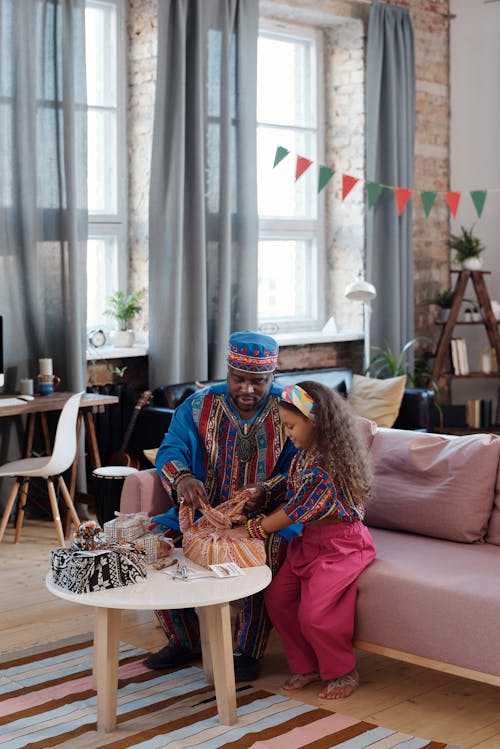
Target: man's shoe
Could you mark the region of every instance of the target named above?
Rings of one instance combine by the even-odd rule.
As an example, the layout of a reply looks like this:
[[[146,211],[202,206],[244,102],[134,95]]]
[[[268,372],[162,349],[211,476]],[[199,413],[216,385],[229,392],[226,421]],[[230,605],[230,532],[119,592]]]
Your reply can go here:
[[[158,670],[186,664],[199,657],[184,646],[173,643],[169,644],[157,652],[151,655],[143,661],[143,664],[150,669]]]
[[[246,681],[252,681],[258,678],[260,674],[260,661],[257,659],[247,655],[240,651],[235,651],[233,654],[233,659],[235,675],[235,679],[237,682]]]

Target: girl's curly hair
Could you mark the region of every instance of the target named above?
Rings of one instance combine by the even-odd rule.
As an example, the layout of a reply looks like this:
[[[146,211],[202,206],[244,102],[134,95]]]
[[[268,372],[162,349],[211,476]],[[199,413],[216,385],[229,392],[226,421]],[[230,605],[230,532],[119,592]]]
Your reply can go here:
[[[310,380],[296,383],[311,396],[315,405],[315,446],[331,471],[340,475],[344,479],[355,504],[367,505],[371,497],[372,472],[368,452],[349,407],[344,398],[336,391],[318,382]],[[300,413],[292,404],[281,401],[280,407]]]

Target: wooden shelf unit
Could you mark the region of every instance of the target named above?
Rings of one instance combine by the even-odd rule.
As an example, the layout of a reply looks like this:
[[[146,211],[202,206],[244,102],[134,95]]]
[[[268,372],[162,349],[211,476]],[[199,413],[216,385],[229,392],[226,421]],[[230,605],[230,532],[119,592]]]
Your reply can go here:
[[[448,319],[442,326],[441,332],[436,351],[436,356],[433,371],[433,378],[444,391],[445,400],[449,403],[451,399],[450,391],[452,378],[466,379],[477,378],[500,378],[499,371],[493,373],[473,372],[466,375],[457,375],[449,371],[450,347],[453,332],[456,325],[484,325],[491,348],[495,351],[497,364],[500,363],[500,338],[497,321],[492,310],[489,293],[486,286],[484,275],[490,275],[489,271],[463,269],[458,271],[450,271],[458,274],[453,302]],[[473,322],[463,322],[458,319],[467,284],[471,280],[478,303],[482,311],[482,320]]]

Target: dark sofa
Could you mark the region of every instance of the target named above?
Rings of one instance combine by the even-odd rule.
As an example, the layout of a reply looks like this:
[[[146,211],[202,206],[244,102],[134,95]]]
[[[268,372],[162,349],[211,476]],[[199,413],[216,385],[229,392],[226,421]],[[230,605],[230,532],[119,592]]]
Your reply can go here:
[[[159,387],[155,390],[150,404],[141,410],[130,441],[129,452],[140,460],[140,468],[149,468],[150,464],[143,454],[142,450],[158,447],[168,429],[173,412],[178,405],[200,388],[213,383],[190,382]],[[433,421],[434,392],[419,388],[406,388],[398,417],[393,428],[424,431],[430,431]],[[318,381],[345,394],[349,392],[352,380],[353,372],[347,368],[327,368],[278,372],[275,376],[275,381],[283,385],[292,384],[309,379]]]

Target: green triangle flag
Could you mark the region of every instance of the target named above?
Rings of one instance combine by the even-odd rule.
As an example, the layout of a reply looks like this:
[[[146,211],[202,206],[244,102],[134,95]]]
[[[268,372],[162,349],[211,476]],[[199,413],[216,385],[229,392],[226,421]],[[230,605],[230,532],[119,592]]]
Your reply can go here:
[[[275,157],[274,161],[273,168],[277,166],[290,152],[289,150],[281,146],[277,146]]]
[[[383,188],[379,183],[373,182],[369,182],[366,184],[366,188],[368,196],[368,207],[371,208],[375,203],[381,192]]]
[[[436,198],[438,192],[430,191],[421,191],[421,196],[426,218],[428,216],[432,208]]]
[[[485,203],[487,192],[486,190],[476,190],[470,192],[471,197],[475,206],[478,217],[481,217],[482,211]]]
[[[318,194],[322,190],[335,173],[334,170],[326,166],[320,166],[319,172],[318,187]]]

